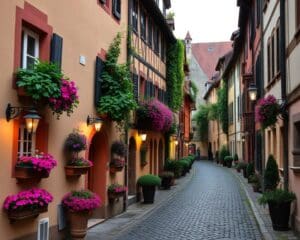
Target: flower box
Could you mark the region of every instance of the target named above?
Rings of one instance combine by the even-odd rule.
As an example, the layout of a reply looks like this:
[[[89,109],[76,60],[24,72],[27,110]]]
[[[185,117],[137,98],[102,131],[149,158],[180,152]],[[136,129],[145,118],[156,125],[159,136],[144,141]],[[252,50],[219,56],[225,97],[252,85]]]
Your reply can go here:
[[[123,192],[112,192],[108,191],[108,198],[112,200],[115,199],[117,199],[124,196],[126,192],[125,191]]]
[[[91,166],[72,166],[69,165],[65,166],[65,172],[66,176],[78,176],[82,175],[87,174],[87,173]]]
[[[19,221],[24,219],[33,218],[37,217],[40,213],[44,213],[48,211],[48,205],[42,207],[34,209],[26,209],[19,211],[21,210],[12,210],[7,212],[8,219],[12,222]]]
[[[122,171],[124,166],[122,166],[110,165],[110,172],[113,173],[119,172]]]
[[[15,166],[15,178],[19,179],[17,180],[28,179],[35,179],[48,178],[49,176],[49,174],[46,170],[38,171],[32,167],[22,166]]]

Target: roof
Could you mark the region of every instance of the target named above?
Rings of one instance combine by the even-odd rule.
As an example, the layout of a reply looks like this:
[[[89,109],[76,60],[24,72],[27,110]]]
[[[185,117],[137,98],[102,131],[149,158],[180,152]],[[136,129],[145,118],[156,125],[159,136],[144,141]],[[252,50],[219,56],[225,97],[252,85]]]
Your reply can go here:
[[[208,79],[212,78],[215,72],[215,68],[218,62],[219,58],[223,56],[231,50],[232,50],[232,42],[211,42],[209,43],[196,43],[192,44],[192,53],[195,58],[200,66],[203,70],[206,75],[207,75]]]
[[[186,35],[185,40],[192,40],[189,30]]]

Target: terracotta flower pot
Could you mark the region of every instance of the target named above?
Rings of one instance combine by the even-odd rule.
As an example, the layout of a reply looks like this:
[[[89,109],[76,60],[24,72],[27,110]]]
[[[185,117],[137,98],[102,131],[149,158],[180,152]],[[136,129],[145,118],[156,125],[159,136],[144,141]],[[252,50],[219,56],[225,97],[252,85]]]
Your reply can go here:
[[[70,223],[70,232],[72,239],[84,239],[87,233],[87,226],[89,217],[91,214],[91,212],[89,211],[76,212],[68,210],[68,215]]]
[[[68,165],[66,166],[65,167],[65,172],[66,176],[78,176],[82,175],[87,174],[88,170],[89,170],[90,166],[72,166]]]

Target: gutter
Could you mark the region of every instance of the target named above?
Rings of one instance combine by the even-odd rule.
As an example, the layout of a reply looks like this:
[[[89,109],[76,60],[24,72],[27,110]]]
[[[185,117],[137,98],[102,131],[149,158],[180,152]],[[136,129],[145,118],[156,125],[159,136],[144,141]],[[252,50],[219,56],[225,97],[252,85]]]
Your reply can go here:
[[[281,97],[283,102],[281,106],[283,121],[283,146],[285,146],[283,149],[283,158],[284,180],[284,189],[288,191],[288,179],[288,170],[289,172],[288,165],[289,165],[288,154],[289,141],[288,140],[288,127],[289,121],[287,107],[286,78],[286,47],[285,49],[286,43],[286,35],[285,37],[286,31],[285,22],[286,18],[285,9],[285,5],[286,1],[284,0],[280,0],[280,62],[281,84]]]

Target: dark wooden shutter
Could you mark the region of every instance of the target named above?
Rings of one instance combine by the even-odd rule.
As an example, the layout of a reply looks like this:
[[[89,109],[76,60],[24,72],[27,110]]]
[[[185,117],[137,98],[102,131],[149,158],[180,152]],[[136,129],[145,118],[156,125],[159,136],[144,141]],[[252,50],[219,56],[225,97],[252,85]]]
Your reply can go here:
[[[138,75],[134,74],[133,75],[133,87],[134,95],[136,102],[138,102],[139,96],[139,79]]]
[[[54,33],[52,37],[51,44],[50,56],[50,60],[52,63],[56,63],[61,69],[62,59],[62,54],[63,42],[63,38],[58,35]]]
[[[98,104],[98,103],[101,97],[102,93],[102,89],[101,82],[102,84],[101,76],[103,69],[104,65],[102,60],[98,57],[96,57],[95,74],[95,81],[94,88],[95,86],[94,93],[94,103],[97,108]]]
[[[121,0],[113,0],[113,14],[115,17],[116,18],[119,20],[121,19]]]

